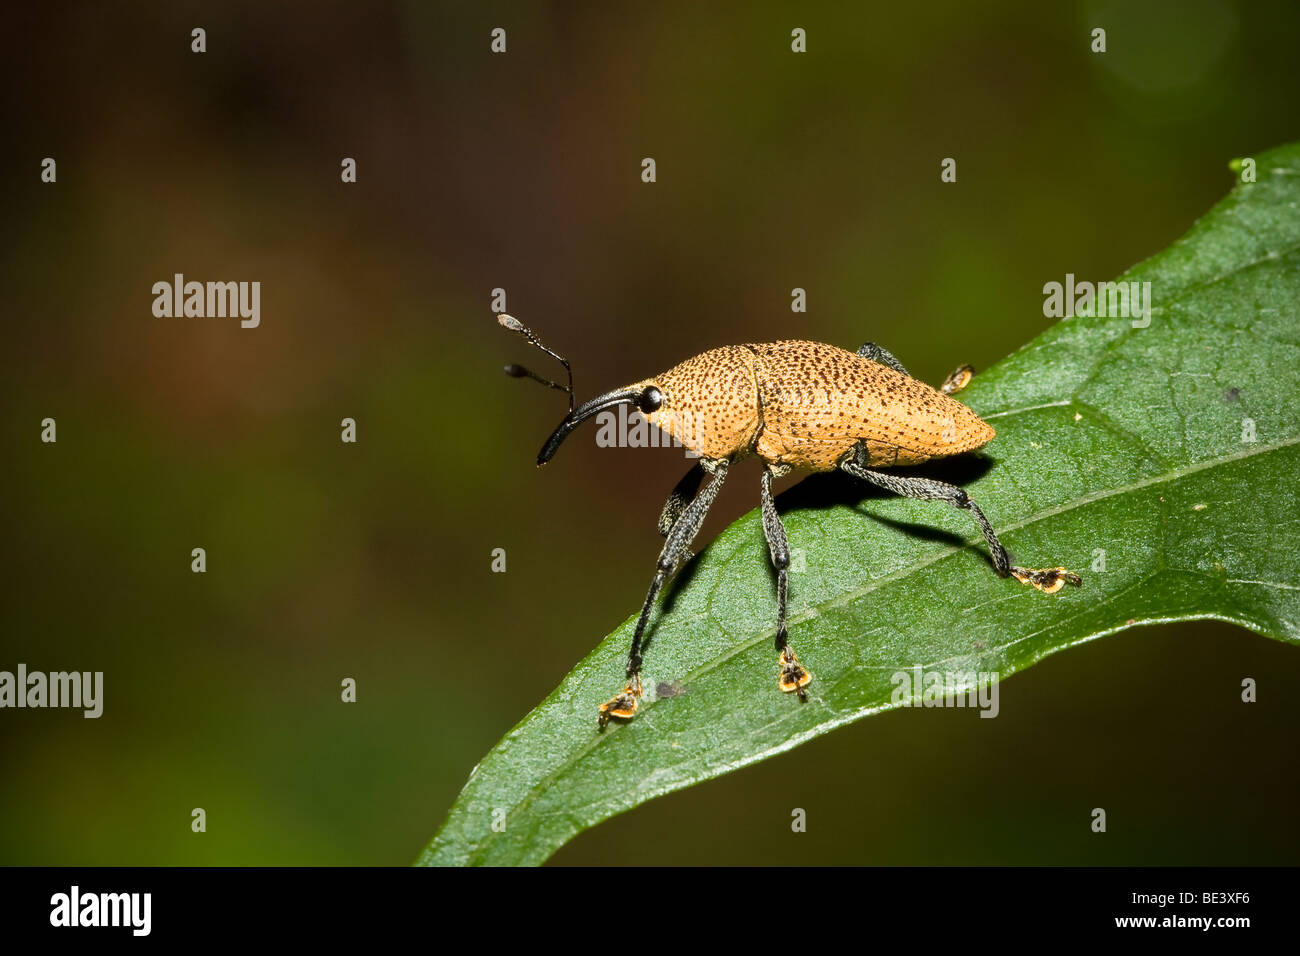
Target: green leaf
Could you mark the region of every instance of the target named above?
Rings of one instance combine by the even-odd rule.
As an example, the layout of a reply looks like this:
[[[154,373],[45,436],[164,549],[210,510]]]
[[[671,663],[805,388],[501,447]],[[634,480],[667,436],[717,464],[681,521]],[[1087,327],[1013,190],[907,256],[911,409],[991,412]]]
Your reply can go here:
[[[1300,516],[1292,484],[1300,470],[1300,320],[1300,144],[1257,156],[1258,183],[1240,184],[1179,242],[1121,278],[1150,284],[1153,306],[1145,329],[1126,318],[1076,317],[1064,320],[975,380],[961,397],[999,431],[981,458],[956,459],[929,472],[959,481],[984,509],[1017,561],[1033,567],[1062,565],[1082,573],[1084,586],[1050,596],[993,574],[982,539],[967,513],[936,503],[879,496],[843,476],[812,476],[778,498],[793,549],[803,549],[807,569],[791,575],[791,641],[814,678],[806,705],[777,690],[774,584],[757,510],[737,521],[688,566],[652,620],[641,712],[632,722],[596,732],[596,707],[621,687],[632,618],[604,641],[478,764],[439,833],[419,859],[422,864],[539,864],[576,833],[645,801],[777,754],[849,722],[894,706],[895,674],[909,668],[1012,674],[1057,651],[1137,624],[1216,617],[1289,642],[1300,642]],[[685,691],[658,698],[657,681]]]

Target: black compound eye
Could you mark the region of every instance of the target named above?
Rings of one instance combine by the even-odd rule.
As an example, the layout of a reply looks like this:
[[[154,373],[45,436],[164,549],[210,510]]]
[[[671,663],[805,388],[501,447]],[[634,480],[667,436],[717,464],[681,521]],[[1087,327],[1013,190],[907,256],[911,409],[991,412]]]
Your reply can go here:
[[[664,398],[661,392],[655,386],[650,386],[643,391],[638,400],[638,408],[644,414],[649,414],[659,409],[663,405]]]

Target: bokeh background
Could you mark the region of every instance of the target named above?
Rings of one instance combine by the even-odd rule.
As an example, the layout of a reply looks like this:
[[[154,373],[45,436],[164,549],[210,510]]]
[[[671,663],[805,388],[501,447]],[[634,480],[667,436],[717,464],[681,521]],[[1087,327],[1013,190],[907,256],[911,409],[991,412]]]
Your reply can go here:
[[[539,473],[532,457],[564,410],[564,397],[501,376],[502,363],[537,359],[492,321],[491,290],[572,360],[581,396],[640,378],[717,344],[791,337],[885,344],[929,382],[964,360],[985,368],[1044,329],[1041,286],[1066,274],[1105,280],[1170,243],[1231,187],[1228,160],[1299,138],[1295,2],[1028,3],[887,4],[267,3],[44,4],[7,12],[0,86],[3,336],[4,561],[0,669],[104,670],[105,716],[55,711],[0,711],[0,862],[11,864],[407,864],[433,833],[476,760],[641,600],[658,549],[657,512],[683,467],[679,451],[596,449],[591,431]],[[863,721],[781,757],[637,809],[575,839],[554,863],[1300,863],[1297,814],[1300,653],[1228,625],[1200,623],[1133,630],[1054,657],[1005,683],[998,721],[966,711],[900,711]],[[244,331],[235,320],[153,318],[151,285],[178,272],[197,280],[260,280],[262,327]],[[756,505],[756,481],[723,493],[701,540]],[[1260,680],[1260,703],[1239,703],[1242,676]],[[1111,814],[1106,837],[1087,829],[1092,806]],[[790,834],[791,807],[809,811],[809,833]],[[43,157],[57,158],[57,185],[38,181]],[[38,441],[44,417],[58,419],[58,444]],[[357,158],[358,183],[340,183],[342,157]],[[940,160],[957,158],[958,183],[940,183]],[[190,573],[190,550],[207,548],[208,573]],[[338,440],[345,415],[359,422],[355,446]],[[489,31],[506,28],[508,53],[489,52]],[[806,29],[809,53],[790,52],[791,28]],[[339,683],[356,678],[358,703],[340,704]],[[793,287],[808,289],[808,313],[790,312]],[[1108,30],[1108,52],[1089,52],[1094,26]],[[207,810],[208,832],[191,833],[191,808]],[[189,51],[194,26],[207,29],[207,53]],[[644,156],[657,159],[658,182],[641,183]],[[496,547],[507,549],[507,573],[489,571]]]

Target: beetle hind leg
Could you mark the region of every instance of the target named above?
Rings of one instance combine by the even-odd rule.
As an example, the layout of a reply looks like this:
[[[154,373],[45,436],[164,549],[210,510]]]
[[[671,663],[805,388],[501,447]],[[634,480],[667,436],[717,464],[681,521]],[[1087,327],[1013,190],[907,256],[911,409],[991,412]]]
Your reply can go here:
[[[1047,594],[1058,593],[1065,585],[1080,586],[1082,582],[1080,576],[1062,567],[1043,569],[1030,569],[1011,564],[1010,558],[983,512],[964,490],[954,485],[927,478],[890,474],[865,467],[857,461],[850,459],[842,462],[840,466],[843,471],[897,494],[915,499],[943,501],[970,512],[981,530],[988,546],[994,569],[1000,577],[1012,577]]]
[[[778,652],[779,686],[781,691],[796,694],[802,703],[807,701],[805,688],[812,681],[812,674],[800,664],[794,651],[789,643],[786,623],[788,582],[790,555],[787,538],[775,506],[771,488],[773,473],[772,469],[765,469],[762,474],[761,493],[762,522],[773,565],[777,572],[778,615],[775,648]]]

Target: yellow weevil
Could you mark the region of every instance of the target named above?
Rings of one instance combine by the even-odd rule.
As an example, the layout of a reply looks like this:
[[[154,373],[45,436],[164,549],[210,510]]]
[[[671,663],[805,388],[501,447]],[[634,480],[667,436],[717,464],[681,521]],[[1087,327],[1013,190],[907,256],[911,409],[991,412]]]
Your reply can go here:
[[[530,378],[569,394],[569,413],[546,441],[536,460],[540,467],[551,459],[564,439],[584,420],[621,405],[634,406],[650,422],[700,457],[673,490],[664,507],[657,527],[666,540],[632,638],[623,691],[598,707],[601,728],[612,718],[634,717],[641,694],[642,637],[656,596],[668,578],[690,555],[689,549],[733,462],[752,456],[762,459],[761,506],[763,528],[777,575],[777,649],[780,689],[804,700],[811,675],[798,660],[787,638],[786,611],[790,554],[786,535],[773,501],[772,480],[796,469],[821,473],[839,469],[902,496],[946,502],[970,512],[984,534],[995,571],[1050,594],[1081,582],[1079,576],[1061,567],[1039,570],[1014,566],[986,517],[962,488],[936,480],[876,470],[974,451],[988,443],[996,433],[977,414],[950,395],[964,388],[973,374],[969,366],[959,367],[937,390],[911,377],[894,355],[870,342],[854,353],[828,344],[796,340],[723,347],[704,352],[655,377],[604,393],[575,408],[571,367],[514,317],[502,314],[498,321],[562,363],[568,374],[568,386],[554,383],[519,365],[506,366],[507,375]],[[701,492],[700,485],[706,473],[712,477]]]

